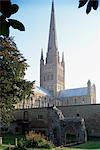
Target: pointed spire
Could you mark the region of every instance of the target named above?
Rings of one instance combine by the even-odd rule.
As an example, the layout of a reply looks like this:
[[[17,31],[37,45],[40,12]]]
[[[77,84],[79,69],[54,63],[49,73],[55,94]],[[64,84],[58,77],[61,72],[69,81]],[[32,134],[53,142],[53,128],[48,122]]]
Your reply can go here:
[[[52,12],[54,12],[54,1],[52,0]]]
[[[44,65],[44,61],[43,54],[43,49],[41,49],[41,53],[40,64],[43,65]]]
[[[41,49],[41,60],[45,60],[43,58],[43,49]]]
[[[92,81],[88,80],[87,85],[88,88],[91,88],[91,82]]]
[[[63,66],[64,62],[64,52],[62,52],[62,59],[61,63]]]
[[[53,50],[51,51],[56,51],[57,49],[57,45],[56,32],[55,18],[54,5],[54,1],[52,1],[52,5],[51,14],[50,26],[49,33],[48,48],[48,51]]]

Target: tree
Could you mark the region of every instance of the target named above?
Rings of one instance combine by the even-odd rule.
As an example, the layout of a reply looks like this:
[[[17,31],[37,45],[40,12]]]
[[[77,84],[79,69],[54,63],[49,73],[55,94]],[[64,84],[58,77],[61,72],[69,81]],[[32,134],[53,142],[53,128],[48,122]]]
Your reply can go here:
[[[99,4],[99,0],[79,0],[79,7],[78,5],[79,8],[85,6],[83,5],[87,4],[86,13],[89,14],[92,8],[95,10],[97,10]]]
[[[16,44],[12,41],[14,40],[10,38],[6,38],[0,37],[0,106],[1,116],[2,122],[7,123],[9,123],[12,118],[11,116],[12,116],[11,114],[14,109],[14,104],[15,104],[20,101],[26,99],[30,96],[33,83],[33,82],[28,81],[24,80],[25,70],[27,69],[28,65],[26,62],[26,60],[23,56],[19,51],[17,48]]]
[[[8,37],[9,35],[9,30],[10,26],[14,28],[15,29],[17,29],[21,31],[25,31],[25,28],[23,24],[17,20],[13,19],[9,19],[11,15],[15,14],[18,10],[19,8],[20,7],[16,4],[12,4],[11,1],[12,0],[0,0],[0,14],[1,12],[0,17],[0,35],[2,35]]]

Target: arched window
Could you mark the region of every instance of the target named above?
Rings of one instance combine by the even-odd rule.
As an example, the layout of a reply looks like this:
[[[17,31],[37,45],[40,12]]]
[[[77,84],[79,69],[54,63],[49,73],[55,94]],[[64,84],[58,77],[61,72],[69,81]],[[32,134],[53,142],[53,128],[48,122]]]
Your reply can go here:
[[[78,114],[80,113],[75,114],[77,115],[77,117],[81,116]]]
[[[26,111],[24,111],[23,118],[26,122],[28,119],[28,112]]]

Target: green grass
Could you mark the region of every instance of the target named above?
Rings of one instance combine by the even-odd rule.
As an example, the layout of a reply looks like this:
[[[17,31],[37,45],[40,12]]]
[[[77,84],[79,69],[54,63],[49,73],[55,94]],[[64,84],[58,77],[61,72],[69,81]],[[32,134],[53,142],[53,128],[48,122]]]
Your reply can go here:
[[[100,138],[91,138],[91,141],[88,141],[85,143],[74,146],[70,147],[64,147],[60,148],[62,147],[57,147],[56,150],[100,150]]]
[[[66,147],[65,149],[65,147],[61,148],[57,148],[56,150],[90,150],[88,149],[93,150],[100,150],[100,141],[88,141],[88,142],[81,144],[80,144],[76,146],[71,147],[73,148]]]
[[[64,148],[66,147],[62,148],[57,148],[54,150],[84,150],[82,149],[70,148]]]
[[[6,145],[12,144],[10,145],[15,145],[15,139],[16,137],[19,141],[23,136],[24,138],[24,135],[17,135],[9,134],[5,134],[1,137],[3,137],[3,144],[8,144]]]
[[[61,148],[57,148],[53,149],[53,150],[57,149],[55,150],[90,150],[88,149],[93,150],[100,150],[100,138],[89,138],[89,141],[85,143],[75,146],[74,146],[71,148],[67,147],[69,148],[65,147]],[[18,138],[19,141],[23,136],[24,138],[24,135],[16,135],[10,134],[7,134],[3,135],[3,144],[6,144],[2,146],[0,146],[0,150],[6,150],[7,146],[5,146],[10,144],[13,145],[15,144],[15,137]]]
[[[91,149],[99,149],[100,150],[100,141],[89,141],[83,144],[81,144],[77,146],[74,146],[78,148]]]
[[[6,150],[8,146],[2,145],[0,145],[0,150]]]

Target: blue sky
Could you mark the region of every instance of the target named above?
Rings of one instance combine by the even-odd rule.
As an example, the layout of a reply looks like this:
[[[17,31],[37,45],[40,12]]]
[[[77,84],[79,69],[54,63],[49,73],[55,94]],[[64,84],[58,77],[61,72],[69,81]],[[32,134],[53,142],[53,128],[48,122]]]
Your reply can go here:
[[[87,86],[87,82],[89,78],[93,84],[94,83],[95,83],[97,90],[97,102],[100,102],[100,73],[99,69],[100,59],[100,8],[96,11],[92,10],[92,12],[88,15],[86,15],[85,11],[86,7],[85,7],[78,9],[78,0],[55,0],[55,12],[56,22],[57,34],[58,48],[61,54],[63,50],[65,54],[66,72],[66,88],[74,88],[78,87]],[[29,80],[36,80],[36,84],[39,85],[39,64],[41,48],[43,48],[44,52],[44,57],[45,55],[47,50],[48,38],[50,19],[51,7],[51,0],[12,0],[12,2],[19,4],[20,8],[18,12],[10,18],[15,18],[24,23],[26,30],[25,32],[19,32],[21,31],[11,29],[11,35],[15,37],[15,43],[16,41],[18,47],[21,51],[27,60],[27,61],[30,66],[27,71],[26,73],[26,77],[25,78]]]

